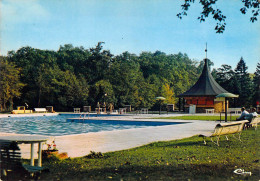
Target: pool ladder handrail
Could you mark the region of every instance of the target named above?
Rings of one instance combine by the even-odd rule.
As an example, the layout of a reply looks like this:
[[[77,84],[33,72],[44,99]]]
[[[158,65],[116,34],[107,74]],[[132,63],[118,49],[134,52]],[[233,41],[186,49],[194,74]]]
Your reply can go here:
[[[81,114],[80,117],[81,118],[83,114],[83,122],[85,119],[86,115],[88,115],[88,120],[89,118],[89,112],[85,112]]]

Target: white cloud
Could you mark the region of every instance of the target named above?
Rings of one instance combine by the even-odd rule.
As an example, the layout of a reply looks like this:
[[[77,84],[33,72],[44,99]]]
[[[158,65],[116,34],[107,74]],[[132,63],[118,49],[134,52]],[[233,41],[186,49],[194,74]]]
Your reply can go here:
[[[47,10],[44,7],[40,5],[39,0],[2,0],[0,2],[1,20],[3,24],[16,23],[28,23],[41,20],[45,20],[49,18],[49,14]]]

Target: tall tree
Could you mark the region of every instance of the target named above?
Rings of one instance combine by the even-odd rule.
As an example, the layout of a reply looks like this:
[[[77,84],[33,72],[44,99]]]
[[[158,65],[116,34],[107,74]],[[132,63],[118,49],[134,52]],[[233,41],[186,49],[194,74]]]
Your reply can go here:
[[[113,86],[114,92],[117,100],[116,107],[118,107],[126,105],[131,105],[134,107],[138,107],[140,104],[139,89],[142,85],[143,81],[143,77],[138,63],[134,61],[135,57],[126,53],[127,54],[120,55],[116,57],[113,61],[113,63],[109,68],[109,80],[110,82]]]
[[[105,79],[108,75],[110,63],[111,63],[113,55],[111,54],[109,50],[102,50],[103,48],[102,44],[105,42],[99,42],[97,46],[94,48],[90,48],[90,52],[91,54],[89,58],[88,59],[88,65],[90,72],[89,74],[92,75],[87,79],[91,80],[90,83],[91,84],[93,85],[97,81]]]
[[[162,90],[162,94],[161,95],[167,99],[164,101],[164,102],[168,104],[174,104],[175,102],[175,97],[173,89],[168,83],[165,83],[162,87],[161,92]]]
[[[238,63],[236,68],[235,69],[235,85],[234,83],[236,93],[238,93],[239,94],[238,103],[241,106],[250,106],[252,101],[252,92],[253,88],[252,81],[247,70],[248,68],[242,56],[240,60]]]
[[[64,70],[69,70],[74,72],[76,76],[80,75],[80,74],[84,75],[87,80],[89,80],[90,75],[88,74],[90,70],[88,62],[88,60],[91,54],[89,50],[84,49],[84,47],[74,47],[70,44],[66,44],[63,46],[61,46],[56,55],[57,59],[57,62],[61,70],[66,71]]]
[[[88,101],[91,105],[95,107],[98,104],[96,103],[104,104],[104,102],[107,107],[110,103],[114,105],[115,105],[116,100],[112,84],[108,81],[110,80],[100,80],[90,87],[90,92],[88,93],[92,96],[89,96]]]
[[[52,84],[56,85],[57,89],[57,98],[59,109],[67,111],[72,110],[73,107],[81,107],[85,105],[86,105],[87,100],[88,96],[88,87],[86,82],[85,79],[81,78],[82,77],[77,78],[72,72],[68,71],[60,71],[60,73],[59,77],[56,77],[55,81],[52,82]]]
[[[255,73],[254,74],[254,80],[253,78],[254,86],[254,90],[255,94],[254,92],[253,104],[255,107],[256,103],[260,104],[260,62],[258,62]]]
[[[215,80],[224,88],[228,91],[232,93],[234,93],[234,78],[235,72],[233,71],[231,66],[229,65],[223,64],[225,65],[221,65],[221,68],[218,68],[216,72],[216,76]]]
[[[38,103],[40,103],[41,94],[43,82],[42,78],[45,78],[42,76],[45,72],[42,72],[42,67],[45,63],[45,67],[50,66],[53,64],[53,60],[51,56],[45,51],[28,47],[24,47],[15,52],[9,52],[8,55],[9,60],[14,63],[21,68],[21,81],[27,85],[22,89],[23,93],[23,97],[25,102],[30,102],[30,105],[34,107],[38,107]]]
[[[0,101],[1,105],[0,108],[6,111],[7,110],[13,110],[13,100],[15,97],[19,97],[21,96],[21,92],[20,92],[22,88],[25,84],[21,83],[19,77],[20,79],[20,70],[18,67],[17,69],[14,63],[12,63],[8,62],[6,57],[0,57]],[[7,108],[7,104],[9,104],[9,108]]]

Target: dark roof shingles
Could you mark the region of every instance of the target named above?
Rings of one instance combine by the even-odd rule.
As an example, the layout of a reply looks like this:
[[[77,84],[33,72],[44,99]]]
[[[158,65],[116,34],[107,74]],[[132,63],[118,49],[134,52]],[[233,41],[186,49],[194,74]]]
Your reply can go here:
[[[178,97],[197,96],[215,96],[222,93],[226,93],[228,92],[217,83],[212,76],[209,70],[208,63],[208,59],[205,59],[205,64],[201,75],[196,83],[187,91],[182,94],[181,93]]]

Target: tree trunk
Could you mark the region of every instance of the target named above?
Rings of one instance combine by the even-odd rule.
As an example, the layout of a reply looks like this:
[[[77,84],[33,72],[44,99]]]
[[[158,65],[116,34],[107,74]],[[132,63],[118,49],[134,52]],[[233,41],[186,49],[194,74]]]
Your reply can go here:
[[[6,103],[4,101],[3,106],[3,110],[6,111]]]
[[[38,107],[40,107],[40,101],[41,93],[41,89],[40,87],[39,92],[38,103]]]
[[[13,98],[11,98],[10,101],[10,109],[9,107],[10,111],[13,111]]]

